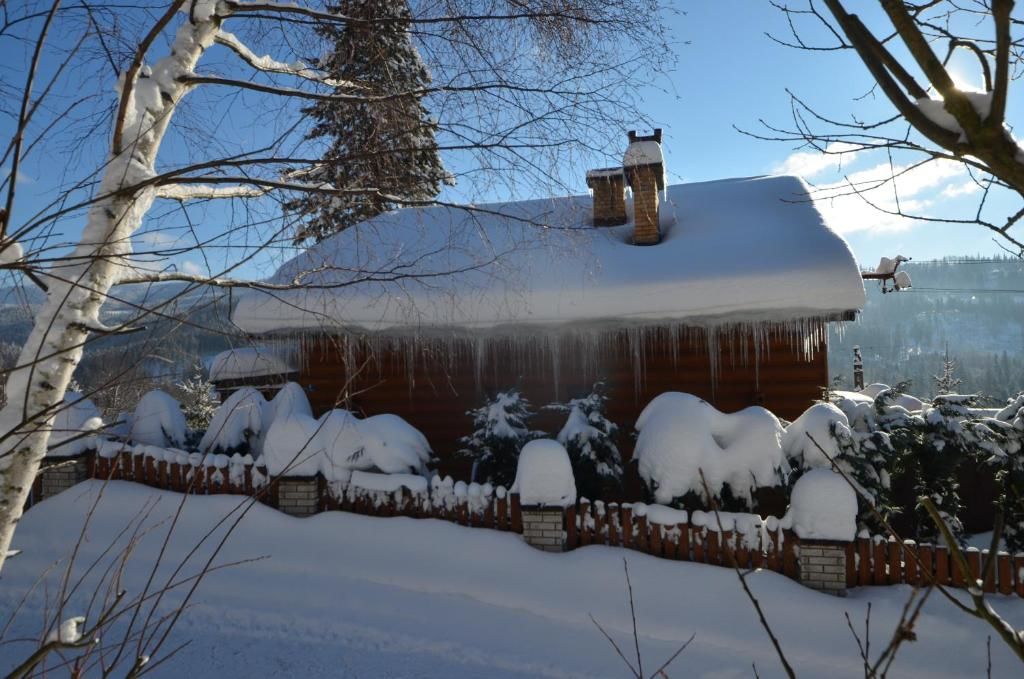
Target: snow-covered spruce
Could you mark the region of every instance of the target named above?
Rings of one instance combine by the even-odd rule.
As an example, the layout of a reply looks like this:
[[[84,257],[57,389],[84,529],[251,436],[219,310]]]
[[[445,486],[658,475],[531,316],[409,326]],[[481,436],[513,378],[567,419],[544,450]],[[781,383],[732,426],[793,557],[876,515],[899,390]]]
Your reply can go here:
[[[558,404],[548,407],[569,412],[566,421],[556,438],[566,449],[570,459],[578,493],[581,497],[596,498],[604,497],[621,489],[622,485],[623,464],[621,454],[613,438],[618,433],[618,427],[604,416],[604,410],[608,399],[602,383],[597,383],[587,396],[570,400],[567,404]]]
[[[355,82],[380,99],[369,101],[321,101],[304,110],[315,122],[308,137],[330,141],[324,157],[314,165],[292,171],[304,181],[315,184],[377,188],[381,192],[344,195],[306,193],[284,205],[304,222],[295,240],[322,239],[397,206],[385,196],[389,195],[408,200],[428,200],[436,197],[448,176],[442,165],[435,136],[437,126],[422,103],[423,94],[414,94],[430,86],[430,75],[411,39],[408,0],[340,0],[331,10],[356,20],[340,25],[324,21],[316,26],[318,34],[333,45],[331,51],[317,66],[330,79],[342,84]],[[342,85],[341,93],[351,93],[350,87]]]
[[[205,432],[219,403],[215,396],[212,382],[204,377],[201,366],[195,365],[192,376],[176,384],[176,390],[180,397],[181,408],[184,414],[187,426],[191,432]]]
[[[566,449],[557,441],[546,439],[536,439],[529,442],[523,447],[518,460],[515,480],[510,491],[519,494],[522,505],[540,505],[565,507],[574,504],[577,496],[572,466]]]
[[[99,326],[99,311],[130,253],[131,235],[137,231],[156,197],[156,186],[142,184],[154,176],[158,152],[175,108],[191,87],[185,78],[194,71],[200,56],[212,45],[224,17],[215,13],[230,11],[226,3],[203,2],[202,11],[181,22],[168,54],[149,67],[134,72],[131,80],[123,76],[118,84],[120,117],[112,138],[120,140],[107,159],[77,247],[60,263],[60,277],[48,277],[47,299],[36,314],[36,321],[18,359],[19,369],[9,372],[6,388],[7,404],[0,412],[0,433],[6,434],[0,446],[0,570],[5,560],[32,481],[46,452],[52,421],[51,408],[62,401],[73,372],[79,362],[90,328]]]
[[[529,402],[515,389],[498,393],[493,399],[488,398],[484,405],[466,413],[473,418],[474,433],[460,440],[461,448],[458,455],[474,460],[473,480],[509,487],[515,479],[517,460],[521,449],[528,441],[541,437],[544,433],[530,430],[525,422],[532,416]]]
[[[754,406],[732,414],[722,413],[694,395],[668,391],[658,396],[645,407],[637,421],[638,438],[634,455],[638,462],[639,473],[657,503],[669,505],[706,506],[707,500],[701,477],[701,471],[712,494],[726,510],[749,510],[753,504],[753,495],[757,488],[783,485],[790,471],[780,444],[784,429],[778,419],[766,409]]]

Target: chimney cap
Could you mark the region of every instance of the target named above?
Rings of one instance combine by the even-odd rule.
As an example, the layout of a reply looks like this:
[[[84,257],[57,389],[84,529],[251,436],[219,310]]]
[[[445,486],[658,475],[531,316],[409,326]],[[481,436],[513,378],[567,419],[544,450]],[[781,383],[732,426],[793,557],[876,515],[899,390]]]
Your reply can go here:
[[[624,179],[624,169],[621,167],[598,168],[587,171],[586,178],[589,187],[593,182],[602,180],[605,181],[610,181],[614,179]]]
[[[652,135],[637,135],[635,130],[628,131],[627,135],[630,143],[648,141],[652,141],[659,144],[662,143],[662,128],[655,128]]]

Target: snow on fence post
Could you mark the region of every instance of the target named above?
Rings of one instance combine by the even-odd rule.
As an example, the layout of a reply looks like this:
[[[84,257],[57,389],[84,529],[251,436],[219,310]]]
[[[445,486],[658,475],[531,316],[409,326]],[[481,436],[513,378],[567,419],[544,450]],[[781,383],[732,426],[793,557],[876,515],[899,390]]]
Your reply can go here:
[[[810,471],[798,480],[792,491],[789,514],[794,532],[800,540],[798,556],[798,580],[807,587],[839,596],[845,596],[847,584],[847,561],[848,547],[856,537],[857,502],[855,492],[841,475],[826,468],[818,468]]]
[[[567,508],[576,504],[575,482],[567,451],[561,444],[552,440],[534,440],[524,446],[519,457],[515,482],[511,491],[518,494],[521,505],[522,533],[527,544],[544,551],[561,552],[566,550],[567,542],[566,526]]]

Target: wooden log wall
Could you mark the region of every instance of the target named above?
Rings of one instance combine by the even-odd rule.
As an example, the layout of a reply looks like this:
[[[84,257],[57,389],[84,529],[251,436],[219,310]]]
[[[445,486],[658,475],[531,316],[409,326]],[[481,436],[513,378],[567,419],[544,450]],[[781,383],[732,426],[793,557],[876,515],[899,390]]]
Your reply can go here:
[[[666,331],[640,338],[625,331],[610,334],[596,346],[570,334],[552,346],[538,340],[536,353],[524,356],[518,346],[489,343],[478,371],[477,355],[468,339],[440,349],[425,343],[418,351],[374,350],[360,342],[348,354],[352,366],[347,366],[339,337],[325,337],[305,341],[299,379],[307,391],[316,416],[333,407],[347,407],[362,416],[384,413],[398,414],[424,433],[443,463],[440,471],[466,477],[467,470],[451,459],[460,438],[472,432],[472,423],[466,412],[483,404],[484,398],[506,388],[518,388],[535,407],[587,394],[595,380],[603,377],[610,397],[607,416],[620,427],[619,447],[628,459],[632,454],[634,424],[643,407],[659,394],[672,390],[696,394],[724,412],[733,412],[752,405],[763,405],[781,418],[794,419],[821,396],[821,389],[828,381],[827,353],[824,341],[818,344],[814,358],[808,361],[799,343],[785,337],[773,337],[756,365],[753,337],[719,341],[717,381],[713,377],[707,341],[673,334]],[[530,426],[554,434],[561,428],[565,414],[541,411]],[[643,365],[640,375],[633,367]]]

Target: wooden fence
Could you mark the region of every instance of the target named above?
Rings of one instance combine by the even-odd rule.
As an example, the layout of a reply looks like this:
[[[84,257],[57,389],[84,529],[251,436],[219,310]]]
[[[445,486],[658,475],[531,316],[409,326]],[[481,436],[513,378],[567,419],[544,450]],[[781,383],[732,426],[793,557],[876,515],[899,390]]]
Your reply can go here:
[[[595,544],[626,548],[662,558],[745,569],[767,569],[797,579],[800,541],[792,531],[779,527],[774,519],[764,519],[759,530],[735,530],[733,521],[720,531],[712,514],[678,512],[686,520],[666,522],[663,516],[647,516],[647,505],[581,501],[565,511],[566,550]],[[339,487],[317,480],[317,511],[338,510],[372,516],[400,516],[441,519],[462,525],[523,533],[520,496],[477,484],[454,483],[451,478],[437,479],[422,493],[403,488],[392,491],[370,490],[349,485]],[[236,494],[250,496],[277,508],[277,485],[264,468],[253,464],[249,458],[187,454],[159,457],[126,450],[115,457],[94,456],[87,466],[96,478],[134,481],[162,489],[193,494]],[[965,580],[945,547],[877,536],[860,538],[846,546],[846,587],[904,584],[926,586],[931,583],[959,588],[981,580],[990,551],[968,548],[965,554],[971,574]],[[984,592],[1024,596],[1024,555],[999,551],[982,586]],[[37,479],[32,497],[39,493]],[[752,521],[761,521],[756,515],[748,515]]]
[[[965,554],[970,572],[968,580],[964,578],[946,547],[909,540],[901,542],[880,536],[869,538],[859,538],[847,547],[847,586],[905,584],[925,586],[933,582],[939,585],[963,588],[982,579],[984,565],[988,562],[990,551],[967,547]],[[988,593],[1015,594],[1024,597],[1024,554],[1013,555],[999,550],[981,587]]]
[[[766,568],[795,579],[797,575],[797,548],[799,541],[793,532],[779,528],[740,532],[729,529],[720,531],[713,514],[704,515],[711,521],[695,521],[687,514],[687,521],[668,524],[657,523],[647,517],[645,505],[637,505],[582,501],[567,511],[567,549],[596,544],[622,547],[669,559],[745,569]],[[760,521],[760,517],[751,514],[751,520]]]

